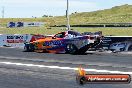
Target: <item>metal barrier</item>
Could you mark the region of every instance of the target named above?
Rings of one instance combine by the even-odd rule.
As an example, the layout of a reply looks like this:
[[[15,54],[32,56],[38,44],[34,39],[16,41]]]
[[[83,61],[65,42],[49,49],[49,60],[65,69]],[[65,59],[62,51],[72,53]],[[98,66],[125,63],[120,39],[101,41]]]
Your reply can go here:
[[[31,39],[32,35],[28,34],[0,34],[0,46],[4,46],[13,47],[24,47],[24,42],[29,42]]]

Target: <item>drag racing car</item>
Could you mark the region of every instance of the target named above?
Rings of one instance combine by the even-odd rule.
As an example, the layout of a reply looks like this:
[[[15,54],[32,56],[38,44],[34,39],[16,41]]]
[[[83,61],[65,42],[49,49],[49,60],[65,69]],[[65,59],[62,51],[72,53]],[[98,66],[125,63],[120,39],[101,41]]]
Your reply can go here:
[[[94,45],[98,44],[100,41],[100,39],[96,39],[96,37],[91,35],[82,35],[79,33],[75,31],[63,31],[65,32],[61,32],[51,37],[47,37],[30,42],[24,44],[26,45],[24,47],[25,51],[31,51],[42,52],[57,53],[62,53],[77,54],[84,54],[88,49]]]

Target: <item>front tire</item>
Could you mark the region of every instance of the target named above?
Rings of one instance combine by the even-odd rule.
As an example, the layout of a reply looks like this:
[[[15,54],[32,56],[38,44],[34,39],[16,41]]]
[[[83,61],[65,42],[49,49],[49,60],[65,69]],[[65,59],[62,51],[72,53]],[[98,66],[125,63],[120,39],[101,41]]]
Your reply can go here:
[[[33,52],[34,50],[34,45],[32,44],[25,44],[24,49],[25,52]]]

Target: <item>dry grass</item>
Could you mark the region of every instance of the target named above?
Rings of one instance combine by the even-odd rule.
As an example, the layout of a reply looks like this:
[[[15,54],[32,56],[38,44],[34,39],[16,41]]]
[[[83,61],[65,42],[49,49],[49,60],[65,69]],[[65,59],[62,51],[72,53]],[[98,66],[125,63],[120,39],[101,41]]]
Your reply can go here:
[[[65,28],[55,28],[47,29],[47,27],[28,27],[24,28],[0,28],[0,34],[55,34],[62,31],[65,31]],[[78,31],[82,33],[83,32],[91,32],[102,31],[103,33],[103,35],[111,35],[126,36],[132,36],[132,28],[72,28],[73,30]]]

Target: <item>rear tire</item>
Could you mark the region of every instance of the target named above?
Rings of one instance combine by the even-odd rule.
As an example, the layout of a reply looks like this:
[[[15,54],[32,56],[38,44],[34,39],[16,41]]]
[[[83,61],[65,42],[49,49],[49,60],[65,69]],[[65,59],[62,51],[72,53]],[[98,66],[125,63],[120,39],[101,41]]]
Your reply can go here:
[[[72,54],[76,54],[78,50],[76,46],[73,44],[67,44],[66,47],[65,51],[67,52],[65,53]]]

